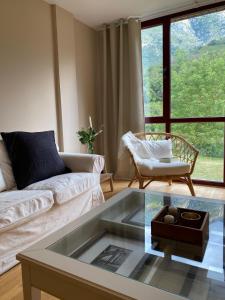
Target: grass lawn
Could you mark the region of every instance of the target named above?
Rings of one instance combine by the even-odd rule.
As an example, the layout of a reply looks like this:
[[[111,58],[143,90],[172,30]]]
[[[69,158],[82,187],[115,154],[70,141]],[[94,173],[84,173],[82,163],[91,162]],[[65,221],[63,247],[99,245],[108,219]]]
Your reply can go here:
[[[192,178],[201,179],[212,180],[219,181],[223,181],[223,158],[219,158],[205,157],[199,156],[196,163],[195,170],[192,176]]]

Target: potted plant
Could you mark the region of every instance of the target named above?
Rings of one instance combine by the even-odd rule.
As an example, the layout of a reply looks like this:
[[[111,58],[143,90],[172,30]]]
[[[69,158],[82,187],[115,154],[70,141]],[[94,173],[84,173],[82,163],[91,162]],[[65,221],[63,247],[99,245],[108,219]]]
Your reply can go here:
[[[89,116],[89,127],[86,129],[82,129],[77,132],[78,138],[79,136],[79,141],[83,144],[87,145],[87,149],[89,154],[93,154],[94,152],[94,143],[96,138],[99,134],[103,132],[103,130],[101,130],[97,131],[97,130],[93,128],[91,116]]]

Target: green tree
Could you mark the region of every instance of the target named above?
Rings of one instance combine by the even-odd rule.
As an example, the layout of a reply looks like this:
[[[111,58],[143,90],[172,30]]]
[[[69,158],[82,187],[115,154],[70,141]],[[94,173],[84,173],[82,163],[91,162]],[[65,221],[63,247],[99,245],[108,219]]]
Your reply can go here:
[[[203,47],[196,52],[191,54],[181,50],[176,52],[173,61],[171,71],[171,95],[172,117],[196,117],[225,116],[225,85],[224,81],[225,67],[225,45],[212,45]],[[173,125],[173,131],[184,136],[198,148],[203,156],[219,157],[223,157],[224,145],[223,139],[224,133],[224,123],[184,123]],[[150,100],[146,105],[147,109],[146,114],[155,116],[162,106],[162,69],[158,66],[154,66],[148,69],[148,76],[146,77],[147,87],[147,95]]]

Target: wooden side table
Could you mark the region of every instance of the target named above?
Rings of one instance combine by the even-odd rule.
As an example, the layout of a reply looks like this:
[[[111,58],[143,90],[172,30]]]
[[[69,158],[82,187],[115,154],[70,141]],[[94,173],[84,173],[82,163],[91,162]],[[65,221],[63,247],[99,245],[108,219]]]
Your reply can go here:
[[[107,173],[105,169],[102,174],[100,176],[100,183],[102,183],[108,181],[109,181],[110,187],[110,192],[113,192],[114,189],[113,184],[113,174],[111,173]]]

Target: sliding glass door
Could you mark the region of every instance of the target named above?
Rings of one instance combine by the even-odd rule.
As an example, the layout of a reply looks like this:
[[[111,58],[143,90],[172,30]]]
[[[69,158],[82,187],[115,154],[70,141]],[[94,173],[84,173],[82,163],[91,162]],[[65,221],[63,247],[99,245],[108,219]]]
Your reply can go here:
[[[143,70],[144,95],[146,130],[172,132],[183,136],[201,152],[193,176],[198,182],[211,182],[218,185],[225,185],[224,157],[225,133],[225,10],[221,7],[215,9],[215,5],[211,5],[209,10],[194,10],[143,23],[142,38]]]

